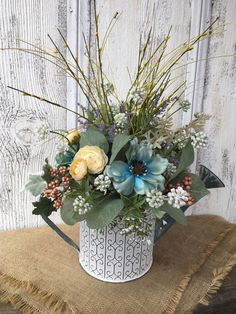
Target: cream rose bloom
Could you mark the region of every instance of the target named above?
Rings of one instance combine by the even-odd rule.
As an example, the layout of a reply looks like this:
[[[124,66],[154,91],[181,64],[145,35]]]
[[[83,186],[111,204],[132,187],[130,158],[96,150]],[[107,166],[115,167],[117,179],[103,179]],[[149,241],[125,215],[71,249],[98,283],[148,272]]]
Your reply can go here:
[[[70,167],[70,173],[72,177],[76,180],[82,180],[86,175],[88,171],[87,166],[87,164],[85,160],[78,158],[76,159],[74,159]]]
[[[86,161],[88,172],[91,174],[97,174],[102,172],[106,165],[108,161],[108,158],[103,150],[97,146],[88,146],[88,145],[79,149],[79,150],[75,156],[74,159],[82,159]]]

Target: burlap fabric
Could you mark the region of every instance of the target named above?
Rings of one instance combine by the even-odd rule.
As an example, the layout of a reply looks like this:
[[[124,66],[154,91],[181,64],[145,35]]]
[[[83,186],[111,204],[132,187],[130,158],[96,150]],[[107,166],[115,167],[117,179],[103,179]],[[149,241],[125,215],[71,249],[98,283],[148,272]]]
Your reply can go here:
[[[189,217],[187,226],[182,226],[175,224],[154,249],[154,263],[150,271],[142,278],[132,282],[120,284],[104,283],[89,276],[80,267],[77,253],[65,243],[49,228],[31,229],[0,233],[0,303],[9,301],[24,313],[89,313],[124,314],[133,313],[137,314],[164,313],[190,313],[199,302],[207,303],[210,294],[215,292],[224,278],[236,264],[236,226],[230,224],[217,216],[199,216],[197,217]],[[62,228],[74,239],[78,241],[79,229],[78,225],[73,227],[63,226]]]

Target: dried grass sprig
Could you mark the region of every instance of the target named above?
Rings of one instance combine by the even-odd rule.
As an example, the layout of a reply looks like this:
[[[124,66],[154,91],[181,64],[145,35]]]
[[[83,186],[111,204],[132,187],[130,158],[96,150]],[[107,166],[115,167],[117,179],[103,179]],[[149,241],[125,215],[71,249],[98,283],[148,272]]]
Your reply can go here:
[[[173,109],[176,105],[186,89],[186,82],[180,83],[177,82],[181,76],[173,78],[173,72],[178,66],[179,60],[186,54],[193,49],[194,45],[213,33],[213,26],[218,19],[216,19],[203,33],[186,42],[175,49],[171,53],[167,53],[168,43],[171,37],[171,28],[163,40],[150,52],[150,47],[153,30],[150,28],[143,45],[141,45],[142,39],[140,36],[140,46],[137,63],[137,69],[133,80],[129,73],[131,84],[124,102],[124,108],[129,114],[129,131],[131,134],[138,135],[149,129],[151,120],[172,98],[177,98],[168,106],[167,111],[171,117],[182,108]],[[11,48],[39,56],[57,66],[64,72],[75,80],[86,99],[89,105],[87,112],[82,108],[82,113],[78,113],[54,102],[20,89],[12,88],[17,91],[21,92],[26,96],[32,97],[72,112],[84,119],[91,124],[98,126],[99,121],[102,122],[107,129],[114,124],[114,112],[112,107],[111,100],[107,93],[106,84],[112,84],[103,70],[103,56],[107,41],[110,34],[119,17],[118,11],[113,16],[108,26],[102,41],[100,40],[99,31],[99,16],[97,13],[96,0],[93,0],[93,4],[95,31],[95,58],[92,57],[89,45],[84,34],[82,34],[88,63],[88,73],[83,69],[76,55],[74,54],[62,32],[58,30],[59,34],[68,53],[66,58],[64,52],[53,39],[49,34],[48,37],[55,50],[54,52],[33,45],[21,40],[22,42],[30,45],[30,49],[26,48]],[[136,89],[144,90],[146,96],[139,102],[132,101],[132,92]],[[113,91],[111,96],[119,101],[117,94]],[[95,118],[98,111],[100,115],[98,122]],[[172,89],[172,84],[178,84]],[[156,104],[157,94],[159,99]]]

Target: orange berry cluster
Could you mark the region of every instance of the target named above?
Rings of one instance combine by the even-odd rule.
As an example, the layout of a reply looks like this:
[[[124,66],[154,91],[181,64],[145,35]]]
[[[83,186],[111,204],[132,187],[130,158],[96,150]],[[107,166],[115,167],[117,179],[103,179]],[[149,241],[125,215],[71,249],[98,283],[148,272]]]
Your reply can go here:
[[[58,199],[54,200],[53,208],[54,206],[56,209],[60,209],[62,206],[62,199]]]
[[[64,175],[66,175],[67,171],[67,170],[66,166],[61,166],[61,167],[54,169],[55,168],[50,168],[49,171],[50,176],[54,177]]]
[[[182,181],[178,182],[177,182],[174,184],[167,184],[166,189],[166,191],[168,191],[173,188],[176,188],[181,187],[189,193],[188,202],[187,200],[187,205],[190,206],[195,202],[194,198],[192,197],[189,190],[191,190],[192,184],[192,177],[190,176],[185,176]]]
[[[187,190],[190,190],[192,186],[192,177],[190,176],[185,176],[182,182],[184,184],[184,188]]]
[[[62,177],[62,184],[64,185],[68,185],[70,180],[70,178],[66,176]]]
[[[70,179],[67,175],[67,168],[64,166],[62,166],[57,169],[51,168],[49,170],[49,175],[54,179],[50,181],[47,188],[45,189],[43,193],[45,197],[53,199],[53,206],[57,209],[61,208],[63,195],[70,181]],[[60,186],[64,187],[62,188],[64,189],[59,189]]]

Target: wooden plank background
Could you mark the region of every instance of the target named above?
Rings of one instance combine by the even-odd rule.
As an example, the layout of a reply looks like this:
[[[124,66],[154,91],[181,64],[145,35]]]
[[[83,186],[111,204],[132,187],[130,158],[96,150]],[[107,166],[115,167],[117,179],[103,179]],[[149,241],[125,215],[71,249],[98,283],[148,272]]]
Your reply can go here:
[[[192,212],[195,214],[203,214],[207,213],[220,215],[232,222],[236,223],[236,21],[235,17],[236,7],[236,0],[214,0],[212,3],[212,13],[211,11],[212,20],[219,16],[219,21],[218,25],[223,25],[224,32],[210,38],[208,50],[208,59],[206,65],[206,73],[202,91],[203,95],[203,100],[201,105],[204,112],[213,116],[206,126],[206,133],[209,134],[209,144],[207,148],[199,152],[197,160],[197,166],[201,163],[213,170],[222,179],[226,186],[226,188],[212,191],[210,196],[206,197],[197,204]],[[230,57],[224,57],[222,56],[233,55]]]
[[[192,79],[197,73],[200,83],[189,91],[193,98],[193,112],[188,116],[180,114],[176,119],[177,124],[186,123],[196,109],[213,115],[206,129],[209,136],[209,147],[198,154],[195,167],[202,163],[212,169],[227,184],[225,189],[212,191],[211,196],[207,197],[189,211],[189,214],[219,214],[231,221],[236,221],[235,152],[236,148],[235,75],[236,22],[233,15],[236,10],[236,0],[191,0],[129,0],[125,1],[113,0],[97,0],[97,8],[100,15],[100,29],[102,38],[106,27],[116,11],[121,15],[109,39],[104,60],[105,68],[116,84],[122,97],[127,90],[129,82],[127,67],[132,75],[135,68],[137,59],[139,35],[146,36],[148,28],[152,26],[154,30],[153,45],[160,41],[172,25],[172,39],[169,49],[173,49],[194,34],[198,34],[201,28],[219,15],[219,24],[225,24],[224,31],[206,41],[191,58],[206,56],[209,60],[198,62],[194,66],[181,68],[178,72],[192,84]],[[55,152],[55,144],[52,142],[41,147],[35,138],[35,125],[45,121],[55,128],[66,127],[66,116],[64,112],[21,96],[6,89],[5,85],[9,84],[44,95],[63,104],[66,104],[66,89],[68,106],[75,108],[77,102],[84,101],[76,87],[69,81],[54,67],[35,57],[8,51],[0,54],[0,93],[1,97],[0,108],[0,138],[1,144],[0,165],[0,230],[12,229],[40,225],[41,221],[31,215],[31,196],[22,190],[29,173],[39,172],[45,156],[52,156]],[[59,41],[57,26],[66,34],[69,42],[78,53],[79,58],[86,67],[80,31],[85,31],[87,38],[93,38],[94,24],[91,18],[91,1],[53,0],[49,5],[47,0],[10,0],[0,4],[0,23],[1,47],[15,45],[15,38],[19,37],[42,46],[48,46],[47,33]],[[67,128],[73,127],[76,122],[73,116],[67,115]],[[212,58],[226,54],[235,55],[230,57]],[[93,49],[93,40],[89,40]]]
[[[36,173],[41,171],[41,167],[46,157],[52,158],[55,153],[55,145],[53,141],[46,143],[39,142],[35,133],[36,127],[43,123],[48,123],[53,129],[66,128],[66,113],[51,106],[20,95],[6,88],[8,84],[35,93],[64,104],[66,103],[66,78],[56,67],[39,58],[16,51],[0,51],[0,148],[0,230],[4,230],[27,227],[35,227],[42,223],[41,219],[32,215],[32,207],[31,202],[35,199],[30,194],[24,191],[24,186],[30,173]],[[24,46],[15,40],[19,38],[40,46],[52,48],[47,37],[48,32],[55,40],[59,41],[57,26],[66,34],[67,23],[66,14],[67,9],[65,0],[55,0],[51,1],[43,0],[9,0],[0,2],[0,27],[1,47],[19,47]]]

